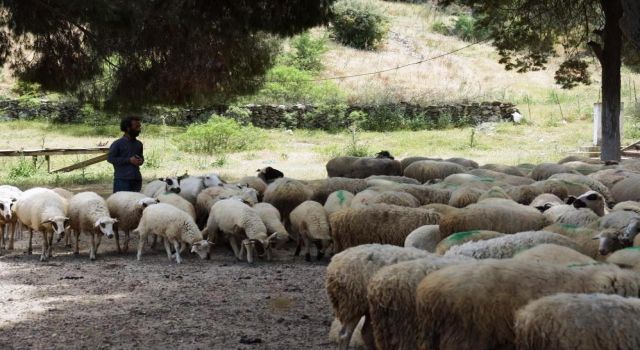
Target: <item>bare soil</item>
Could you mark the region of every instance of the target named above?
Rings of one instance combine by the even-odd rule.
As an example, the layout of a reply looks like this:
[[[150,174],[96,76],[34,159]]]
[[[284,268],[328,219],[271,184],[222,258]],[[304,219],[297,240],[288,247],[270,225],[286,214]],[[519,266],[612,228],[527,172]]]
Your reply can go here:
[[[251,265],[236,260],[228,247],[216,247],[210,260],[201,260],[194,254],[188,255],[181,265],[169,261],[160,243],[153,251],[147,246],[141,261],[135,259],[136,240],[132,243],[127,254],[117,254],[114,240],[103,239],[95,262],[90,261],[88,254],[88,237],[81,237],[80,255],[76,256],[62,242],[55,244],[54,257],[47,262],[39,262],[41,236],[35,233],[33,255],[25,254],[28,237],[26,232],[13,251],[2,250],[0,258],[0,349],[158,349],[162,348],[195,349],[319,349],[330,346],[327,335],[332,317],[324,287],[324,276],[327,262],[306,262],[300,257],[293,258],[293,247],[275,252],[273,262],[259,261]]]

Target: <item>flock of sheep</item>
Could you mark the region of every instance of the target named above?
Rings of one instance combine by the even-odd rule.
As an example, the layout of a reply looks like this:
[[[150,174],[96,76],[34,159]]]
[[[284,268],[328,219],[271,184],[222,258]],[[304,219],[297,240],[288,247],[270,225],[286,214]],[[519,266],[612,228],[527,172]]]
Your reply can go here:
[[[330,335],[342,350],[351,346],[382,349],[572,349],[577,348],[640,349],[640,209],[640,160],[624,160],[616,164],[569,156],[557,163],[507,165],[491,164],[480,166],[470,159],[411,157],[399,161],[383,150],[376,158],[337,157],[327,163],[328,178],[308,181],[288,178],[269,166],[234,183],[227,183],[215,175],[163,178],[146,184],[141,193],[118,192],[105,199],[92,192],[74,194],[62,189],[33,188],[23,192],[13,186],[0,186],[0,223],[7,224],[1,247],[13,248],[14,232],[22,232],[21,224],[29,229],[29,253],[33,230],[43,233],[41,261],[49,259],[54,242],[75,233],[75,254],[81,232],[91,240],[90,258],[95,260],[102,235],[115,238],[118,251],[127,252],[131,233],[138,235],[138,261],[149,238],[162,238],[168,258],[180,263],[186,249],[204,259],[211,254],[211,246],[229,244],[238,260],[270,259],[272,250],[294,240],[297,256],[303,248],[306,261],[332,253],[326,273],[326,288],[335,318]],[[121,248],[120,234],[126,235]]]

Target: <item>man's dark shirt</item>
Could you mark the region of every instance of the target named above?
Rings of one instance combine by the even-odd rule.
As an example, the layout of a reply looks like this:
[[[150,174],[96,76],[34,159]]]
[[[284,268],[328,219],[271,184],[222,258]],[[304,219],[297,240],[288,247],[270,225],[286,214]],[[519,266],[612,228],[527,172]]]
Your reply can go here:
[[[115,173],[114,175],[114,179],[136,180],[141,180],[141,174],[138,166],[131,164],[129,160],[132,156],[137,155],[144,159],[143,152],[143,145],[139,140],[135,139],[131,140],[124,136],[123,137],[113,142],[109,150],[107,162],[113,164]]]

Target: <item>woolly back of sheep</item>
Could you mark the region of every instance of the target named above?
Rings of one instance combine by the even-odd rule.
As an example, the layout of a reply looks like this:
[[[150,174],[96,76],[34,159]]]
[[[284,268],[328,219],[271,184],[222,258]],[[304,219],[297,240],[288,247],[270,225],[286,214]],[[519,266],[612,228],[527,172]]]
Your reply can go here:
[[[389,244],[402,246],[407,235],[420,226],[438,224],[440,215],[431,210],[420,208],[411,208],[382,204],[378,204],[366,208],[358,209],[347,208],[336,212],[330,216],[331,234],[333,239],[335,252],[339,252],[348,248],[363,244],[372,243]]]
[[[415,179],[422,183],[424,183],[430,180],[439,179],[444,179],[451,174],[462,173],[466,170],[464,167],[458,164],[444,161],[423,160],[412,163],[403,172],[404,176]]]
[[[463,244],[467,242],[485,240],[491,239],[504,236],[504,234],[499,232],[483,230],[473,230],[460,232],[455,233],[440,241],[436,247],[436,253],[441,255],[448,251],[451,247]]]
[[[537,209],[519,204],[510,200],[500,199],[489,199],[469,206],[453,214],[443,216],[440,223],[440,230],[443,238],[457,232],[473,230],[486,230],[504,233],[514,233],[532,230],[538,230],[545,226],[547,221]]]
[[[507,259],[505,260],[485,260],[446,267],[429,275],[423,279],[417,289],[418,339],[419,348],[464,349],[491,349],[504,347],[513,348],[515,339],[513,325],[515,311],[530,301],[545,296],[561,292],[578,293],[601,293],[637,296],[640,289],[640,278],[638,274],[609,265],[594,265],[566,267]]]
[[[517,349],[527,350],[542,349],[574,349],[625,350],[640,349],[640,299],[634,298],[624,298],[616,295],[594,294],[568,294],[562,293],[536,300],[529,303],[517,312],[515,324],[516,342]]]
[[[340,190],[344,190],[355,194],[364,190],[367,188],[367,181],[363,179],[356,179],[341,177],[333,177],[331,178],[311,181],[307,184],[313,189],[313,195],[311,199],[319,202],[323,204],[325,203],[329,195],[334,192]]]
[[[286,178],[280,178],[269,184],[264,194],[263,201],[271,204],[279,210],[282,216],[283,220],[288,221],[288,219],[290,212],[303,202],[311,198],[312,194],[312,190],[308,186],[297,180]]]

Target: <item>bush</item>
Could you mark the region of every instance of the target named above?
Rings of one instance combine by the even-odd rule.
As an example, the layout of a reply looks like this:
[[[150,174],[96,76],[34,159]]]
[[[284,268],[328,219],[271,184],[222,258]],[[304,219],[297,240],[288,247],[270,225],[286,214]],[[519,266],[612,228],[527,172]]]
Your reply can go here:
[[[401,109],[392,105],[387,106],[380,106],[377,108],[370,110],[368,114],[361,123],[360,125],[362,129],[370,131],[391,131],[403,129],[405,126],[405,120],[404,111]]]
[[[257,94],[246,101],[254,103],[280,103],[284,104],[299,103],[311,104],[320,103],[336,103],[344,100],[344,94],[335,83],[328,81],[314,81],[314,76],[309,72],[301,70],[297,68],[283,65],[276,65],[266,75],[266,82],[264,86]]]
[[[459,37],[461,39],[467,41],[480,41],[488,38],[488,32],[486,29],[477,26],[478,19],[469,14],[463,14],[435,21],[432,26],[433,30],[441,34]]]
[[[32,161],[28,160],[25,156],[21,156],[17,164],[9,168],[8,177],[9,179],[14,180],[22,178],[28,178],[36,174],[37,170],[36,166],[34,165]]]
[[[284,65],[290,65],[302,71],[319,72],[324,68],[321,57],[327,50],[325,37],[313,38],[307,31],[291,39],[291,45],[292,51],[283,56]]]
[[[333,39],[345,45],[360,49],[375,49],[382,41],[388,31],[388,19],[372,1],[362,0],[341,0],[333,5],[334,14],[331,20],[331,27],[330,29]]]
[[[327,131],[334,132],[348,126],[349,122],[346,116],[347,105],[339,103],[337,104],[319,104],[315,106],[313,110],[305,113],[302,127],[309,129],[322,129]]]
[[[218,153],[223,153],[242,151],[257,147],[262,136],[261,131],[251,125],[247,126],[243,126],[234,120],[222,117],[215,114],[210,117],[207,123],[190,125],[184,133],[176,137],[175,140],[179,149],[188,152],[209,154]]]

